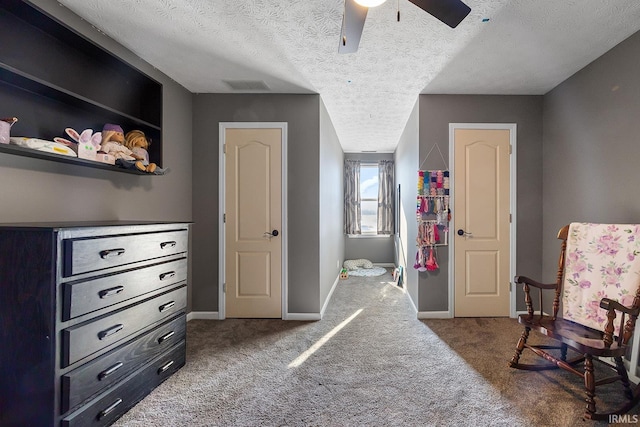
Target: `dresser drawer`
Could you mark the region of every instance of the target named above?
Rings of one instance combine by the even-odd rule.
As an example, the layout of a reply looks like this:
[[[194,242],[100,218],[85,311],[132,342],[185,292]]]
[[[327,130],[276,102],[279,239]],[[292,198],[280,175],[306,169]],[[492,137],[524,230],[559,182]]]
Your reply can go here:
[[[63,274],[65,278],[75,275],[162,257],[186,252],[188,248],[188,230],[178,230],[174,231],[93,238],[64,239],[63,243],[64,257]]]
[[[63,286],[63,320],[68,320],[96,310],[104,308],[155,290],[187,280],[187,259],[174,261],[86,281],[66,283]]]
[[[112,423],[156,387],[185,364],[185,342],[183,342],[144,367],[125,381],[103,395],[98,397],[79,410],[69,415],[62,420],[62,427],[106,426]]]
[[[95,394],[115,383],[132,372],[147,361],[154,358],[177,343],[185,339],[186,329],[186,316],[183,314],[150,332],[110,352],[99,358],[76,369],[62,376],[62,403],[61,414],[76,407]]]
[[[68,366],[84,358],[93,353],[109,346],[126,338],[150,325],[176,314],[185,309],[187,294],[186,285],[160,295],[127,308],[99,318],[95,320],[70,327],[62,331],[62,367]]]

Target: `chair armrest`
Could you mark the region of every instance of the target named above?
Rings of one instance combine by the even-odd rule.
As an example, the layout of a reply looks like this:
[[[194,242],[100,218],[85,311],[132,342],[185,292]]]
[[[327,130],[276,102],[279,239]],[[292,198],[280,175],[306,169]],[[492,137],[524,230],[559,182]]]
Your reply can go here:
[[[638,316],[640,313],[640,308],[634,308],[636,309],[629,308],[623,305],[617,301],[607,298],[603,298],[600,302],[600,307],[606,310],[617,310],[632,316]]]
[[[527,277],[525,276],[516,276],[514,279],[515,283],[521,284],[525,284],[541,289],[556,289],[556,285],[555,283],[551,284],[543,284]]]
[[[640,308],[629,308],[614,300],[607,298],[603,298],[600,302],[599,306],[607,311],[607,322],[604,331],[603,342],[608,349],[614,341],[614,320],[616,317],[615,310],[622,312],[622,317],[620,323],[620,327],[618,339],[618,343],[621,345],[627,343],[631,337],[635,324],[635,320],[640,312]],[[625,314],[627,314],[631,317],[625,326]]]
[[[525,295],[525,302],[529,319],[533,318],[534,312],[530,291],[530,286],[540,289],[539,296],[539,310],[541,317],[544,313],[543,306],[543,294],[542,290],[556,290],[556,298],[554,301],[554,309],[552,319],[555,320],[557,315],[557,303],[558,293],[556,284],[544,284],[536,281],[525,276],[515,276],[514,281],[519,284],[524,284],[523,288]]]

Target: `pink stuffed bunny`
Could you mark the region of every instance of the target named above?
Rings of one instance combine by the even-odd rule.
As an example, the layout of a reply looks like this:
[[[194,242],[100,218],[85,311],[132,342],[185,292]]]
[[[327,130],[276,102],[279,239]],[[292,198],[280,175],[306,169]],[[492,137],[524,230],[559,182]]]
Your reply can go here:
[[[79,158],[96,161],[97,159],[97,153],[100,148],[100,145],[102,137],[101,132],[93,133],[93,129],[86,129],[80,134],[72,128],[66,128],[65,131],[77,144],[77,152]],[[57,137],[53,139],[54,141],[69,145],[71,142],[63,138]]]

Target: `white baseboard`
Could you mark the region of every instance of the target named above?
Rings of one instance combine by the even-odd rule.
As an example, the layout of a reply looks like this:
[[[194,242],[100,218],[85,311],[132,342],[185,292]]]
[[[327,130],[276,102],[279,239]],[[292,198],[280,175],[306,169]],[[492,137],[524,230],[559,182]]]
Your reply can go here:
[[[195,312],[193,311],[187,314],[187,322],[191,320],[219,320],[219,313],[217,312]]]
[[[191,312],[187,314],[187,322],[193,320],[219,320],[219,312]],[[286,320],[309,321],[314,321],[321,320],[321,313],[288,313]]]
[[[321,320],[322,316],[321,313],[288,313],[286,316],[286,320],[301,321],[317,321]]]
[[[385,267],[391,268],[395,268],[396,267],[394,263],[373,263],[374,266]]]
[[[414,311],[414,312],[418,313],[417,307],[416,306],[413,300],[408,292],[406,292],[407,298],[408,298],[411,305]]]
[[[431,312],[418,312],[417,314],[417,318],[420,319],[447,319],[451,318],[450,313],[447,311],[433,311]]]
[[[323,316],[331,298],[333,293],[337,286],[340,280],[340,275],[338,275],[335,280],[329,293],[326,298],[320,313],[321,320]]]
[[[418,312],[417,317],[419,319],[446,319],[453,318],[448,311],[434,311],[432,312]],[[521,314],[527,314],[527,311],[516,311],[516,317]],[[545,312],[544,315],[550,315]]]

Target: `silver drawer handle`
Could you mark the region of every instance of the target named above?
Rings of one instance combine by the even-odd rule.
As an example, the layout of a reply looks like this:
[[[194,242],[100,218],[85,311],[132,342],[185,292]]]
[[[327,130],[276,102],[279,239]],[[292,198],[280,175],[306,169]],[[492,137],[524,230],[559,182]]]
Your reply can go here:
[[[175,277],[176,274],[175,271],[171,271],[169,272],[163,273],[159,275],[159,278],[161,281],[169,279]]]
[[[157,340],[159,344],[161,344],[168,339],[172,337],[175,333],[176,332],[172,331],[161,337]]]
[[[101,381],[108,376],[112,374],[122,367],[123,366],[123,362],[118,362],[109,368],[101,372],[98,376],[98,380]]]
[[[120,331],[124,328],[124,324],[118,324],[98,333],[98,337],[101,341],[102,340]]]
[[[120,256],[124,254],[126,249],[122,248],[115,248],[117,249],[113,249],[103,250],[99,252],[100,256],[102,259],[106,259],[112,257]]]
[[[174,363],[174,361],[172,360],[164,365],[158,369],[157,373],[160,374],[161,374],[168,370]]]
[[[161,249],[170,248],[172,248],[176,246],[177,245],[176,241],[167,241],[169,242],[164,242],[160,243],[160,245]]]
[[[122,403],[124,401],[120,398],[117,399],[117,400],[108,407],[100,412],[99,411],[98,418],[99,420],[105,417],[109,414],[116,409],[116,407]]]
[[[99,297],[102,299],[112,296],[116,295],[124,291],[124,286],[119,286],[115,287],[103,290],[98,293]]]
[[[163,312],[175,306],[175,302],[174,301],[170,301],[172,302],[169,302],[160,306],[159,309],[160,312]]]

